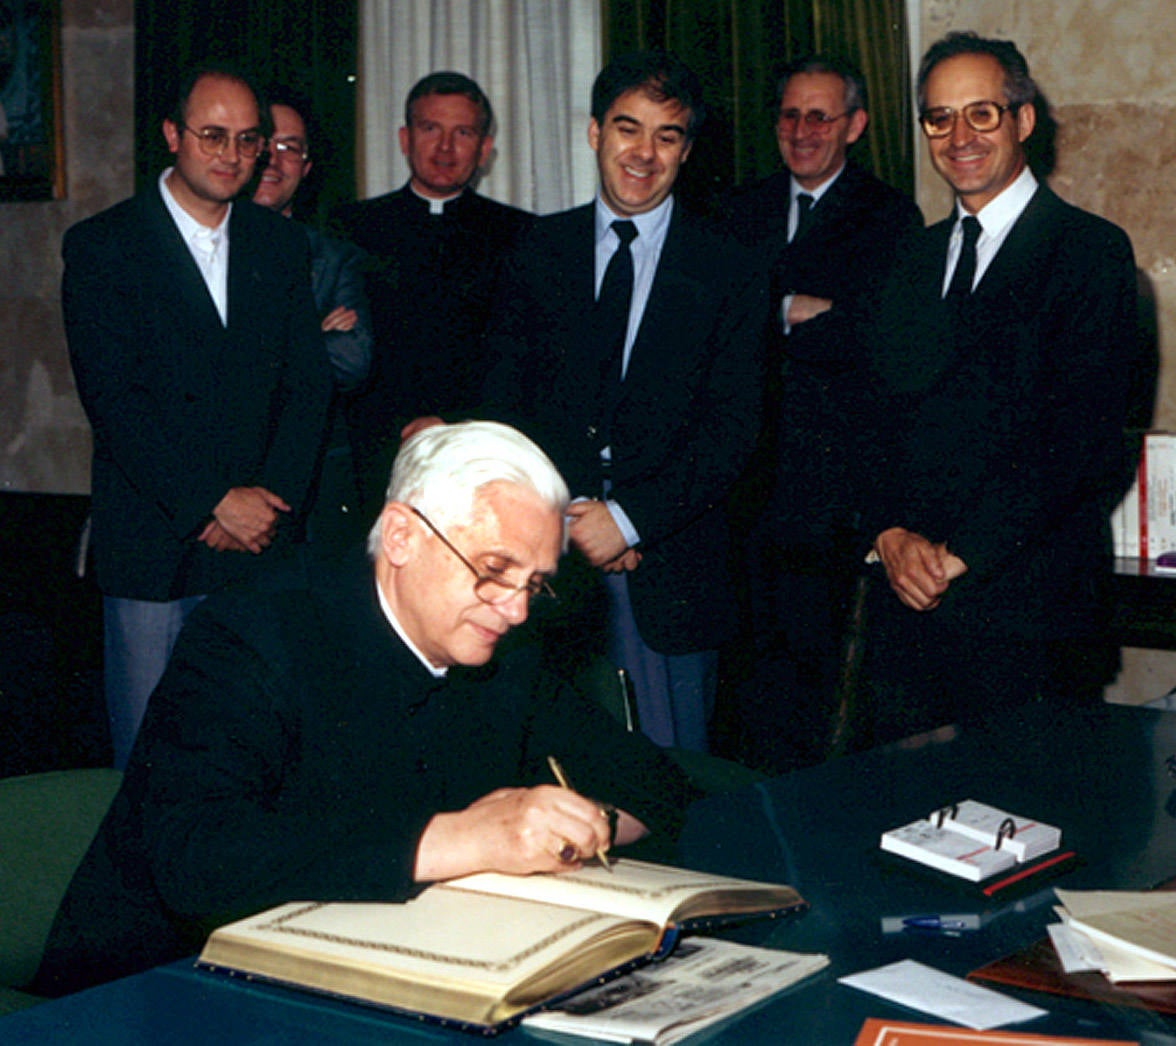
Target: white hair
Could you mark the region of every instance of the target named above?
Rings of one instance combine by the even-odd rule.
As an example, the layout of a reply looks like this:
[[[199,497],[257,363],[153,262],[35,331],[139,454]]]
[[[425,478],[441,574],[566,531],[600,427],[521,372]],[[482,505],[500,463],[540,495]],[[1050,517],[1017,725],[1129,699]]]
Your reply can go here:
[[[512,427],[491,421],[468,421],[425,428],[403,444],[395,459],[385,499],[415,506],[441,529],[472,521],[477,496],[485,486],[495,483],[513,484],[532,491],[546,505],[563,517],[570,500],[567,485],[552,462],[534,442]],[[368,536],[368,551],[374,558],[379,552],[382,535],[382,515],[377,520]]]

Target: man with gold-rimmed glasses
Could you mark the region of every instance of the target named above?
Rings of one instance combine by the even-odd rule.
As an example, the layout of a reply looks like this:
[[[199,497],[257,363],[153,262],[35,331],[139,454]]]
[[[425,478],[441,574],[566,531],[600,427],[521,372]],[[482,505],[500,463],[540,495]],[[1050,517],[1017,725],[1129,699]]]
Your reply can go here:
[[[368,553],[346,563],[308,559],[306,573],[292,581],[210,597],[189,619],[149,710],[119,794],[66,898],[38,982],[38,990],[56,995],[195,952],[212,926],[289,899],[400,901],[415,895],[428,882],[486,870],[518,874],[565,871],[648,834],[664,847],[673,843],[692,792],[678,770],[640,734],[626,733],[603,709],[542,671],[531,643],[494,655],[507,632],[525,622],[534,600],[545,593],[564,545],[568,488],[542,450],[514,429],[487,421],[430,427],[405,442],[396,459],[384,508],[370,534]],[[562,765],[584,794],[559,785],[550,760]]]
[[[310,290],[306,237],[289,223],[237,197],[247,185],[266,141],[268,122],[246,77],[228,66],[206,64],[185,75],[161,131],[175,162],[140,194],[72,227],[64,239],[63,309],[74,377],[94,433],[92,496],[94,563],[104,601],[106,694],[116,766],[124,766],[150,692],[161,675],[181,624],[200,598],[266,566],[298,542],[325,425],[330,383]]]
[[[894,285],[871,316],[881,423],[875,430],[875,490],[866,507],[866,533],[880,572],[867,611],[866,693],[877,741],[952,722],[1001,715],[1027,701],[1097,701],[1114,671],[1116,650],[1105,639],[1105,588],[1110,566],[1108,516],[1122,490],[1127,389],[1140,352],[1132,248],[1122,229],[1062,201],[1028,165],[1025,145],[1037,127],[1040,98],[1024,57],[1012,42],[954,32],[930,47],[918,76],[919,118],[932,164],[954,192],[954,210],[898,260]]]

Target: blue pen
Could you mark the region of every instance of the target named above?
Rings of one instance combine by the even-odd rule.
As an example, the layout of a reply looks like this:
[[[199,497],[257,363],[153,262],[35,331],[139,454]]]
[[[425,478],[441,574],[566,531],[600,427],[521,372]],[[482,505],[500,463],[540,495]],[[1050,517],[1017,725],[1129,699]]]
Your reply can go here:
[[[904,927],[926,930],[947,931],[961,931],[975,929],[962,919],[943,918],[939,916],[930,915],[928,916],[913,916],[902,919]]]

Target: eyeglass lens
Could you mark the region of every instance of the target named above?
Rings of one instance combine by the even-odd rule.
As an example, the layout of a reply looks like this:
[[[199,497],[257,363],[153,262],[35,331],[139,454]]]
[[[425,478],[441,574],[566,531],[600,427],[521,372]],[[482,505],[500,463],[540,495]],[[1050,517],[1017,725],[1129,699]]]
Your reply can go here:
[[[962,115],[968,126],[979,134],[994,131],[1000,124],[1003,114],[1009,108],[992,101],[977,101],[964,106],[960,111],[949,107],[940,107],[928,110],[921,114],[920,121],[926,134],[931,137],[945,137],[951,133],[958,115]]]

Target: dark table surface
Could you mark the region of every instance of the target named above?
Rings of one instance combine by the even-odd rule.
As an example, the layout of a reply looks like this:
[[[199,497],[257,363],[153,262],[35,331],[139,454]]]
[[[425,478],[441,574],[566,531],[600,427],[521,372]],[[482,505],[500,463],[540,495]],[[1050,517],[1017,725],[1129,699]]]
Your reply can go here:
[[[798,918],[747,924],[726,934],[749,943],[829,954],[831,967],[748,1013],[693,1040],[747,1043],[851,1043],[868,1015],[935,1023],[934,1019],[836,983],[840,976],[908,958],[958,976],[1040,938],[1054,918],[1053,882],[1015,900],[985,902],[965,886],[881,859],[877,842],[882,831],[925,815],[940,805],[969,797],[1062,827],[1064,846],[1081,854],[1082,864],[1055,883],[1076,889],[1144,889],[1176,876],[1176,784],[1165,763],[1176,751],[1176,713],[1107,706],[1078,713],[1036,706],[987,730],[948,730],[836,761],[741,791],[709,798],[693,807],[681,843],[680,864],[732,875],[792,883],[812,906]],[[268,986],[231,981],[180,962],[0,1019],[0,1042],[102,1043],[215,1042],[231,1043],[472,1041],[470,1037],[371,1009]],[[1049,1016],[1018,1026],[1018,1030],[1176,1044],[1176,1021],[1147,1011],[1002,989],[1049,1011]],[[898,916],[963,913],[979,916],[980,929],[955,936],[893,929]],[[506,1032],[503,1043],[538,1040],[531,1032]]]

